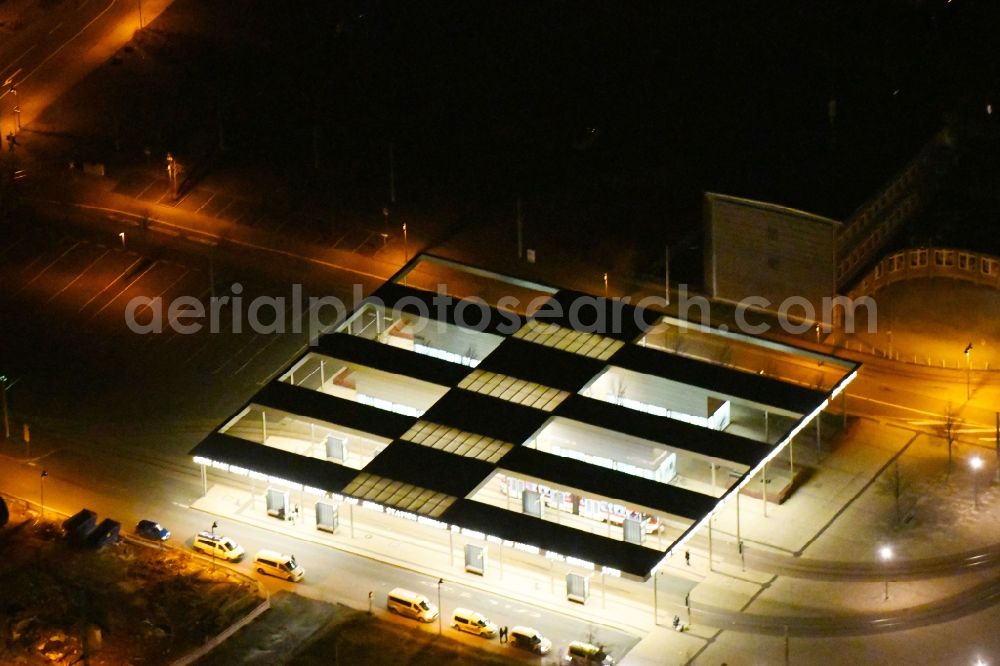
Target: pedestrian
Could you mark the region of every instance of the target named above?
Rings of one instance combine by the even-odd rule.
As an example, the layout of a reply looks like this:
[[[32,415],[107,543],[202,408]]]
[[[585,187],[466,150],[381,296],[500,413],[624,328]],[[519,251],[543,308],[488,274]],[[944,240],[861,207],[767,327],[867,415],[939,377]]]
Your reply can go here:
[[[675,615],[673,619],[672,625],[675,630],[679,630],[680,620],[679,616]]]
[[[685,557],[685,562],[687,566],[690,566],[690,552],[687,550],[685,550],[684,559]]]
[[[508,639],[508,628],[505,624],[500,628],[499,635],[500,643],[503,644],[507,643]]]

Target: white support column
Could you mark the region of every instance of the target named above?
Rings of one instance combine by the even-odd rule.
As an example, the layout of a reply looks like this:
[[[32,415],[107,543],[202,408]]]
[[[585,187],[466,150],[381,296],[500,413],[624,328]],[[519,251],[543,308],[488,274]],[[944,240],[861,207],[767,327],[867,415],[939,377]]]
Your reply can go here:
[[[709,518],[708,525],[708,548],[709,570],[711,573],[713,570],[713,528],[714,516]]]
[[[736,496],[736,533],[738,545],[742,544],[741,532],[740,509],[740,492],[738,489],[735,494]]]
[[[822,453],[821,426],[821,421],[822,411],[817,415],[815,419],[816,427],[816,441],[818,461]]]
[[[762,467],[761,475],[762,473],[761,483],[762,481],[762,490],[763,512],[764,517],[767,517],[767,488],[766,484],[767,482],[766,471],[767,467],[766,464]]]
[[[267,433],[267,426],[266,411],[262,410],[262,444],[266,445]]]

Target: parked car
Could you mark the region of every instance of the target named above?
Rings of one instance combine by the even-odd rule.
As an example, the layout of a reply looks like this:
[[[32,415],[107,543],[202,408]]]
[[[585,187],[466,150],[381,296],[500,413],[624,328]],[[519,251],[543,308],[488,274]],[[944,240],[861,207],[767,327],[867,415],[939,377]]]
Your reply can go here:
[[[427,597],[421,594],[401,588],[395,588],[387,595],[387,607],[388,611],[428,623],[432,622],[437,618],[439,610],[435,604],[431,603]]]
[[[551,650],[552,644],[550,640],[544,637],[536,630],[530,627],[518,626],[514,626],[509,631],[509,641],[513,646],[533,652],[541,655],[545,655]]]
[[[605,652],[603,648],[592,644],[580,641],[571,641],[568,646],[563,659],[564,664],[576,666],[612,666],[616,663],[613,658]]]
[[[303,579],[305,571],[298,563],[293,555],[267,549],[263,549],[256,554],[254,560],[254,568],[259,573],[286,579],[291,582],[297,582]]]
[[[171,532],[167,529],[163,527],[158,523],[150,520],[140,520],[136,526],[135,531],[139,536],[147,539],[159,541],[165,541],[171,536]]]
[[[463,631],[488,638],[492,638],[496,636],[498,632],[498,626],[480,613],[464,608],[457,608],[453,611],[452,620],[452,626],[457,629]]]
[[[193,549],[207,555],[233,562],[240,561],[245,554],[244,548],[228,537],[221,535],[214,535],[208,532],[200,532],[195,538],[192,545]]]

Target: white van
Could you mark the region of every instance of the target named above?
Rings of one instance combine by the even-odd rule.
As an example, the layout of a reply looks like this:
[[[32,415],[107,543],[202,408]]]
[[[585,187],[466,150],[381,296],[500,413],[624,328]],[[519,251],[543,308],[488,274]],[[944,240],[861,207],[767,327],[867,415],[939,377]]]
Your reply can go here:
[[[478,612],[463,608],[457,608],[453,611],[452,620],[452,626],[456,629],[488,638],[492,638],[496,636],[498,632],[497,625]]]
[[[544,637],[536,630],[529,627],[519,626],[515,626],[510,629],[508,634],[510,642],[513,646],[531,651],[543,655],[547,654],[551,650],[552,644],[550,640]]]
[[[244,548],[228,537],[207,532],[200,532],[194,539],[192,545],[193,549],[211,557],[217,558],[233,562],[240,561],[243,557],[245,553]]]
[[[304,576],[304,568],[299,565],[293,555],[281,553],[277,551],[264,549],[259,551],[255,556],[253,566],[258,573],[269,575],[285,579],[292,582],[300,581]]]
[[[389,592],[387,599],[387,607],[389,611],[414,619],[429,623],[437,618],[439,610],[426,596],[403,588],[396,588]]]

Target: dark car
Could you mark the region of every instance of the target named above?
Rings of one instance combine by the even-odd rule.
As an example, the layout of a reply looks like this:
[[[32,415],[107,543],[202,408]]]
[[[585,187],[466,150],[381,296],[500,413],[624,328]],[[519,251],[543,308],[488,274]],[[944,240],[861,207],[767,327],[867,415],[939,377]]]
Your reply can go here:
[[[136,533],[140,536],[151,540],[166,541],[171,535],[170,531],[163,527],[158,523],[148,520],[140,520],[136,527]]]

